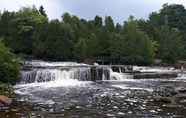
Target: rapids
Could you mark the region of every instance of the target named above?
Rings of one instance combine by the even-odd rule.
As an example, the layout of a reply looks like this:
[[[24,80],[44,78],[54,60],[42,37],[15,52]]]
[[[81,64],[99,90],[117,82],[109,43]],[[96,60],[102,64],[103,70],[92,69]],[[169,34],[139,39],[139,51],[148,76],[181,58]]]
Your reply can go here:
[[[36,118],[74,118],[119,118],[143,117],[147,118],[156,117],[184,117],[186,114],[186,79],[181,77],[165,79],[159,78],[145,79],[133,79],[133,73],[123,73],[119,68],[119,72],[115,72],[109,65],[104,67],[97,65],[94,74],[101,79],[91,81],[92,75],[91,65],[82,64],[71,62],[54,62],[32,61],[24,63],[28,68],[22,70],[21,75],[22,79],[14,86],[16,95],[17,94],[12,106],[4,111],[0,112],[0,117],[18,118],[22,117],[23,118],[27,117]],[[163,72],[180,72],[172,68],[169,68],[137,67],[132,68],[142,72]],[[101,67],[101,71],[99,71]]]

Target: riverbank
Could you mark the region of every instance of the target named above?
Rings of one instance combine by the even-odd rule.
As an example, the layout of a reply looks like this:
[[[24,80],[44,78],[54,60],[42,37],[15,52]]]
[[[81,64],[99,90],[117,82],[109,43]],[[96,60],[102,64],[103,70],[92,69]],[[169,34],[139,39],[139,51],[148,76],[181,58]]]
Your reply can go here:
[[[9,97],[15,97],[13,86],[8,84],[0,83],[0,95],[3,95]]]
[[[12,102],[12,99],[16,97],[15,96],[14,90],[12,85],[4,84],[5,83],[0,83],[0,110],[8,109]]]

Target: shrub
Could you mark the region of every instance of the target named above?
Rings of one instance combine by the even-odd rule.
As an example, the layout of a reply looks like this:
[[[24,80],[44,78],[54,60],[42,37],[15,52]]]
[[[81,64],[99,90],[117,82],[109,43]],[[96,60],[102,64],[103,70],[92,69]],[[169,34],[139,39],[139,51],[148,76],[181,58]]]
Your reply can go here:
[[[16,56],[12,53],[10,51],[1,41],[0,43],[0,82],[6,83],[15,84],[16,82],[19,78],[19,69],[20,69],[18,61],[15,57]]]

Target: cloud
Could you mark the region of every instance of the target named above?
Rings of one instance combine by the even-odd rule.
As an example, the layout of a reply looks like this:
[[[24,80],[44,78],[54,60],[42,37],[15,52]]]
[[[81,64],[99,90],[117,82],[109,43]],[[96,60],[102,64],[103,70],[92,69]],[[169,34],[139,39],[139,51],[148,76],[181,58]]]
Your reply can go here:
[[[49,16],[49,18],[53,19],[54,18],[59,18],[60,15],[58,14],[62,14],[62,11],[64,11],[60,4],[59,5],[60,1],[61,0],[0,0],[0,10],[3,11],[3,10],[16,11],[20,9],[22,7],[30,7],[34,5],[37,7],[41,6],[42,4],[46,10],[46,11]]]

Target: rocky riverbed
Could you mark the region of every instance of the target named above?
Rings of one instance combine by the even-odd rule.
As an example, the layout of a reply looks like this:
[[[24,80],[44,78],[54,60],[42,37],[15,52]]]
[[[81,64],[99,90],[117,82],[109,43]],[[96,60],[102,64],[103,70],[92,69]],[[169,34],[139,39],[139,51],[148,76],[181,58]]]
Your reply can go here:
[[[1,109],[0,114],[1,118],[10,118],[31,117],[36,118],[34,117],[54,118],[58,117],[71,118],[94,118],[101,117],[105,118],[136,117],[175,117],[184,118],[186,114],[186,80],[182,79],[160,80],[162,79],[145,79],[137,80],[130,79],[123,81],[104,81],[88,83],[82,83],[75,86],[61,87],[50,87],[48,88],[43,86],[25,87],[24,86],[16,88],[17,95],[9,109]]]

